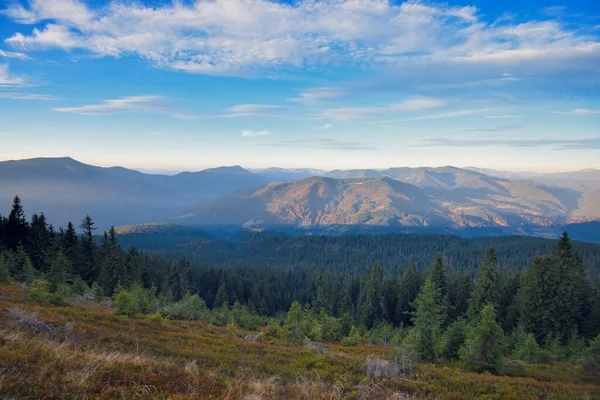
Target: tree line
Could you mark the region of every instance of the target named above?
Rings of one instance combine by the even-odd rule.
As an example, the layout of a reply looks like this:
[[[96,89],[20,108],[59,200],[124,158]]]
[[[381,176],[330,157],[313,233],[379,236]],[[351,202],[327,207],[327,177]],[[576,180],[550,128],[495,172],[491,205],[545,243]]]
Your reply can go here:
[[[289,336],[292,340],[339,341],[349,346],[365,340],[409,350],[415,357],[427,361],[460,359],[467,368],[479,371],[501,372],[503,356],[510,354],[531,362],[560,359],[573,360],[583,357],[587,343],[589,352],[598,350],[600,329],[600,285],[587,275],[567,233],[562,236],[551,253],[538,256],[523,272],[502,272],[495,249],[488,249],[475,275],[447,268],[442,255],[431,254],[432,264],[424,270],[413,263],[405,267],[401,275],[386,270],[376,263],[367,270],[319,270],[295,266],[263,266],[219,268],[182,259],[170,259],[160,255],[121,249],[115,229],[104,232],[97,241],[94,222],[90,216],[84,217],[78,229],[71,223],[57,229],[48,224],[43,214],[35,214],[27,221],[20,199],[15,197],[9,216],[0,217],[0,282],[15,280],[27,287],[30,300],[66,304],[69,297],[77,296],[99,301],[113,299],[115,312],[122,315],[153,314],[154,318],[203,319],[219,324],[255,329],[265,326],[264,334]]]

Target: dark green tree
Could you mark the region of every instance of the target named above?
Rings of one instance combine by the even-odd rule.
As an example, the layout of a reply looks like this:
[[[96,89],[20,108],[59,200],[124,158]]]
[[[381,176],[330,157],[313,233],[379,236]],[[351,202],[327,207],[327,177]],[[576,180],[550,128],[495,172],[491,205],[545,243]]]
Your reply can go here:
[[[94,220],[87,214],[83,219],[80,227],[83,231],[80,243],[80,249],[76,271],[77,275],[89,284],[89,285],[98,279],[99,274],[99,270],[95,256],[96,248],[93,237],[93,232],[96,230]]]
[[[68,258],[61,252],[63,251],[58,251],[55,255],[50,264],[50,270],[48,276],[48,280],[50,283],[50,290],[54,293],[58,288],[59,286],[67,283],[68,276],[70,273],[72,267],[70,262]]]
[[[479,270],[476,280],[475,287],[471,297],[469,313],[472,318],[479,315],[480,311],[488,304],[492,304],[496,310],[498,309],[502,293],[501,280],[501,275],[498,266],[498,262],[494,248],[490,248],[487,252],[484,260],[481,264]]]
[[[461,351],[461,357],[464,367],[469,370],[477,372],[485,372],[500,373],[503,365],[503,345],[504,339],[502,329],[496,320],[496,315],[492,304],[487,304],[481,311],[479,321],[472,334]]]
[[[396,319],[399,325],[407,326],[411,324],[411,314],[414,310],[412,306],[420,291],[423,283],[423,278],[421,273],[417,269],[415,264],[411,263],[404,272],[399,286],[396,313]]]
[[[422,288],[413,305],[414,309],[412,321],[414,326],[410,333],[409,339],[421,359],[425,361],[433,361],[436,357],[436,345],[440,335],[440,330],[444,319],[442,302],[441,297],[441,291],[434,282],[430,276],[428,276]]]
[[[4,242],[9,250],[16,251],[19,245],[25,245],[26,238],[27,236],[28,226],[23,208],[19,196],[15,196],[8,218],[4,227]]]

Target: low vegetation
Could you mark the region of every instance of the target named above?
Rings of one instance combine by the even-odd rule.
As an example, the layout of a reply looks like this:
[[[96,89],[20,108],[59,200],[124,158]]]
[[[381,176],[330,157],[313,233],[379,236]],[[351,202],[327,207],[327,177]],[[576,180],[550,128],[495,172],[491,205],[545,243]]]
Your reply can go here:
[[[2,284],[0,290],[0,398],[138,398],[259,399],[278,398],[301,399],[435,399],[496,398],[501,399],[576,398],[586,399],[600,397],[600,378],[586,372],[585,367],[597,371],[598,366],[561,363],[539,365],[527,364],[512,358],[506,362],[506,377],[462,371],[452,363],[432,364],[409,361],[410,369],[402,365],[402,348],[383,348],[362,337],[360,345],[351,347],[325,342],[320,353],[303,344],[290,341],[287,337],[269,334],[267,326],[261,329],[262,334],[231,327],[221,327],[202,321],[185,321],[156,318],[154,314],[132,318],[114,315],[114,310],[104,305],[83,304],[73,298],[67,307],[22,300],[21,287],[14,284]],[[589,349],[593,362],[598,363],[598,346],[596,342]]]

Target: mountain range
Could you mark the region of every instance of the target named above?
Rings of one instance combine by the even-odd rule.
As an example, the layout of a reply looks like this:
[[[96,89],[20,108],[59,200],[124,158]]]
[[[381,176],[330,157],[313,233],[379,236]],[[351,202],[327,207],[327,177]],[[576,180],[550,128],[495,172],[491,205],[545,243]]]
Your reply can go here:
[[[52,223],[62,226],[67,220],[77,221],[88,212],[103,230],[110,224],[127,225],[154,222],[170,222],[182,225],[232,227],[273,228],[305,232],[402,231],[454,232],[468,234],[513,234],[552,235],[567,225],[576,224],[581,232],[590,232],[589,225],[600,222],[600,170],[589,170],[560,174],[531,174],[457,167],[369,169],[323,171],[319,170],[274,168],[250,171],[238,166],[209,169],[198,172],[186,172],[171,176],[144,173],[119,167],[105,168],[83,164],[70,158],[35,159],[0,162],[0,212],[7,212],[13,196],[18,193],[29,212],[43,211]]]

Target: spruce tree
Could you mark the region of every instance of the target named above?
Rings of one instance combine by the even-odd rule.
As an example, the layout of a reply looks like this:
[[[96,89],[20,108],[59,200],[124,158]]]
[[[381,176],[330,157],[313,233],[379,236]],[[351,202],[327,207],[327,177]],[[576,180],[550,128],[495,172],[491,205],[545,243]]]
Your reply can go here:
[[[93,237],[93,233],[95,229],[95,223],[89,215],[85,216],[80,226],[83,232],[81,242],[81,248],[79,260],[79,264],[77,268],[77,274],[85,281],[90,284],[99,278],[99,272],[95,256],[95,246]]]
[[[496,310],[498,308],[502,294],[501,289],[501,275],[498,266],[498,262],[494,248],[488,249],[483,262],[481,263],[477,277],[475,287],[471,297],[469,313],[471,317],[478,316],[481,310],[488,304],[492,304]]]
[[[228,296],[226,283],[224,279],[221,279],[217,293],[215,297],[214,306],[215,310],[216,309],[224,308],[229,306],[229,296]]]
[[[359,312],[361,325],[369,328],[373,327],[375,323],[382,320],[383,312],[383,272],[381,268],[378,264],[374,264],[369,277],[366,282],[365,287],[364,298],[361,303],[361,307]]]
[[[396,317],[397,322],[401,325],[407,326],[411,324],[411,314],[414,310],[412,306],[420,291],[423,281],[422,274],[417,269],[415,264],[411,262],[405,271],[400,282],[398,294]]]
[[[17,281],[22,282],[31,283],[35,276],[35,270],[31,261],[23,246],[19,246],[16,253],[12,263],[11,274]]]
[[[439,255],[429,269],[427,274],[438,289],[439,287],[442,298],[444,300],[448,292],[448,280],[444,265],[442,256]]]
[[[4,227],[4,241],[8,249],[15,251],[18,249],[19,245],[25,245],[26,238],[27,236],[28,226],[23,208],[19,196],[15,196],[8,218]]]
[[[293,340],[300,340],[302,337],[301,327],[302,317],[302,309],[301,304],[294,300],[287,314],[286,319],[285,325]]]
[[[479,321],[472,334],[461,351],[461,358],[466,369],[478,372],[484,372],[501,373],[503,362],[503,333],[502,329],[496,320],[496,315],[492,304],[488,304],[482,310],[480,316]]]
[[[63,285],[67,283],[67,278],[71,270],[71,266],[70,262],[66,256],[61,252],[63,251],[58,251],[50,264],[50,271],[48,277],[50,284],[50,289],[53,293],[58,289],[59,285]]]
[[[442,302],[441,297],[441,291],[434,282],[430,276],[428,276],[425,283],[415,301],[413,306],[415,310],[413,314],[412,322],[414,326],[411,331],[410,338],[411,343],[422,360],[427,361],[433,361],[436,356],[436,343],[440,334],[440,329],[444,319]]]
[[[168,278],[168,286],[170,289],[173,296],[173,301],[180,301],[183,297],[187,290],[188,276],[188,271],[184,262],[180,261],[181,262],[172,262],[170,272]]]

